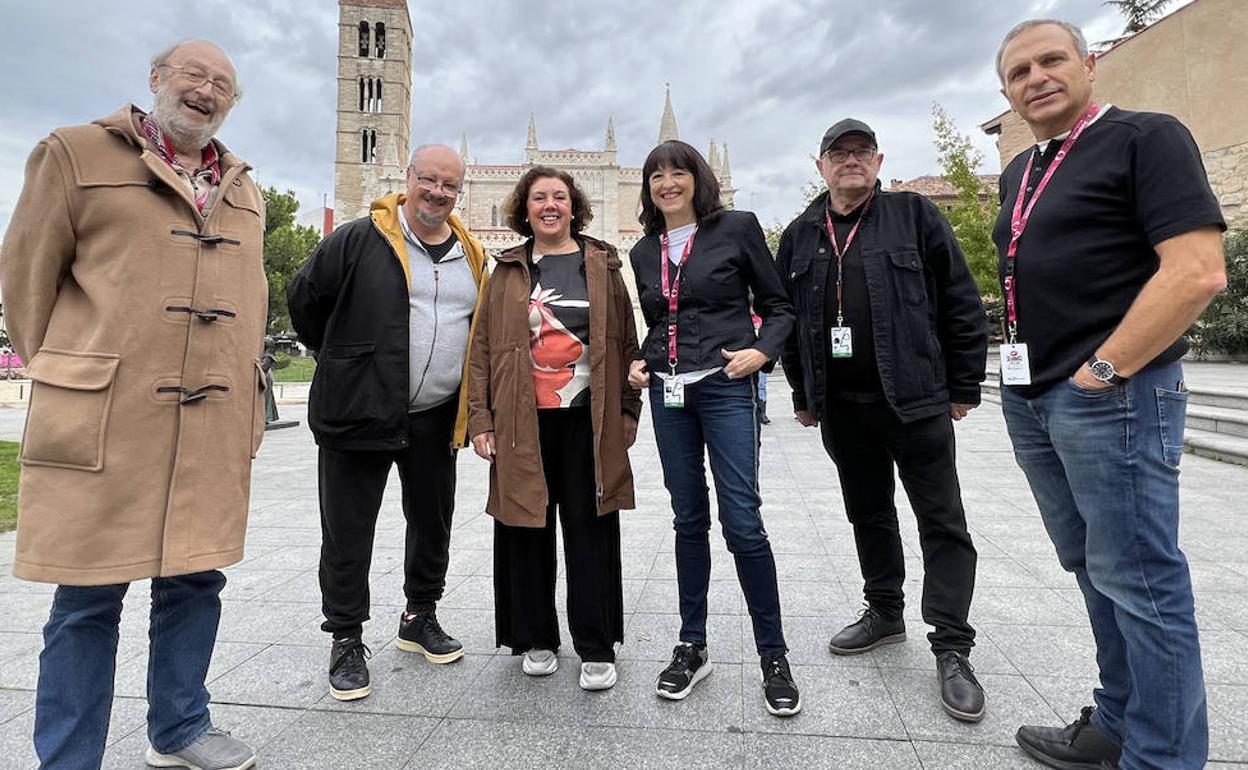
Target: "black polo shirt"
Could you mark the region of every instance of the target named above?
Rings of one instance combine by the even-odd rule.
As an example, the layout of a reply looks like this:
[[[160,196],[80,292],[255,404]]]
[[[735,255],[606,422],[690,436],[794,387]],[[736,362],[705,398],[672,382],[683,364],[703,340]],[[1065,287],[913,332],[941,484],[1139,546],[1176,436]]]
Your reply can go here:
[[[1037,202],[1018,247],[1015,269],[1019,342],[1027,343],[1031,372],[1031,386],[1008,386],[1024,398],[1036,398],[1053,385],[1071,376],[1115,330],[1138,294],[1160,265],[1155,246],[1162,241],[1210,224],[1226,230],[1221,210],[1209,184],[1198,148],[1186,127],[1170,115],[1129,111],[1110,106],[1082,133]],[[993,235],[1000,257],[1000,276],[1003,280],[1013,208],[1032,149],[1028,149],[1011,161],[1000,178],[1001,209]],[[1037,150],[1028,184],[1034,190],[1062,143],[1055,138],[1042,154]],[[1177,361],[1188,349],[1187,339],[1181,338],[1149,365]]]

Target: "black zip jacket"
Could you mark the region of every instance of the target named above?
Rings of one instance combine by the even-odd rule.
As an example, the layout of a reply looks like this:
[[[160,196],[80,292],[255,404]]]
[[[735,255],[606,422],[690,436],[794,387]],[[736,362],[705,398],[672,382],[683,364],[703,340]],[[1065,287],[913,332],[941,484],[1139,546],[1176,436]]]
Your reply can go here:
[[[987,321],[979,293],[948,222],[931,202],[916,193],[880,191],[877,185],[877,194],[864,216],[856,238],[860,245],[872,318],[872,338],[885,399],[904,423],[946,412],[950,403],[979,404],[987,352]],[[778,264],[784,286],[794,302],[798,322],[783,351],[783,369],[792,387],[795,411],[808,411],[814,419],[821,419],[826,391],[827,332],[834,319],[824,319],[824,298],[829,270],[835,271],[835,256],[826,230],[825,209],[829,195],[825,191],[783,231],[779,247]]]
[[[722,210],[700,221],[691,253],[683,269],[679,297],[677,338],[678,344],[678,372],[698,371],[726,365],[720,349],[735,350],[754,347],[767,354],[771,362],[777,360],[794,324],[793,311],[757,219],[752,212]],[[661,247],[659,234],[646,236],[631,249],[630,260],[637,285],[639,301],[648,330],[640,353],[651,372],[668,371],[668,301],[661,292]],[[751,295],[754,310],[763,321],[756,337],[751,317]],[[669,279],[676,277],[673,264]]]
[[[339,450],[394,450],[408,446],[410,304],[406,263],[407,253],[398,219],[403,196],[391,195],[374,202],[369,215],[344,224],[323,240],[286,288],[291,321],[302,342],[316,352],[317,364],[309,397],[308,422],[318,445]],[[464,248],[478,283],[478,309],[485,278],[484,252],[454,218],[450,223]],[[459,413],[454,436],[447,436],[448,446],[462,446],[466,423],[466,391],[461,388]]]

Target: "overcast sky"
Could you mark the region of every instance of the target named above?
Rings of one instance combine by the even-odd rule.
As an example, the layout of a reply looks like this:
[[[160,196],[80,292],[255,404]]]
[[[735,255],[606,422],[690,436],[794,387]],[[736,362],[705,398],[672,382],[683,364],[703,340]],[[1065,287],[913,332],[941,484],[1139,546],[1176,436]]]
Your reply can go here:
[[[631,0],[627,2],[468,0],[440,4],[410,0],[414,32],[412,124],[415,144],[440,140],[458,148],[461,134],[467,134],[472,158],[481,163],[521,163],[529,113],[535,113],[542,148],[601,149],[608,117],[614,117],[621,165],[639,165],[657,138],[665,82],[670,84],[681,137],[705,152],[710,138],[729,145],[738,208],[754,209],[764,222],[790,219],[800,205],[803,185],[816,177],[812,158],[825,127],[848,115],[873,125],[886,158],[880,177],[908,179],[938,171],[932,140],[930,106],[938,101],[984,152],[986,173],[1000,170],[993,142],[977,126],[1006,108],[992,65],[1003,32],[1023,18],[1054,15],[1082,25],[1091,42],[1117,35],[1122,18],[1099,0],[876,0],[872,2],[830,0]],[[334,0],[201,0],[173,3],[67,0],[52,3],[6,1],[0,34],[0,70],[6,73],[0,119],[0,230],[6,228],[21,187],[25,159],[34,144],[56,126],[87,122],[131,101],[150,107],[147,77],[151,54],[177,39],[195,35],[219,42],[232,57],[246,95],[227,119],[220,138],[256,167],[260,183],[295,190],[303,204],[300,220],[317,223],[322,194],[329,194],[332,206],[338,6]]]

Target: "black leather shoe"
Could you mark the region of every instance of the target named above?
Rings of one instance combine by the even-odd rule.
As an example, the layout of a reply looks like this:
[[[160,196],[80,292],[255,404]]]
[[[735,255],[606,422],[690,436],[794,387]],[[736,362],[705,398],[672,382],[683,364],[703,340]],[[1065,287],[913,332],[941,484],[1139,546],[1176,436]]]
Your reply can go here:
[[[403,651],[421,653],[429,662],[440,664],[451,663],[463,657],[464,653],[463,645],[444,631],[441,627],[433,610],[414,612],[403,612],[401,619],[396,646]]]
[[[905,628],[903,619],[886,619],[872,607],[866,607],[859,620],[845,627],[829,640],[829,649],[832,653],[840,655],[850,655],[864,653],[882,645],[903,642],[906,638]]]
[[[985,693],[973,673],[973,669],[966,655],[955,651],[943,652],[937,656],[937,670],[943,708],[954,718],[966,722],[978,722],[983,718],[985,707]]]
[[[1084,707],[1078,720],[1062,728],[1039,726],[1022,726],[1017,732],[1016,741],[1023,750],[1042,763],[1060,770],[1101,770],[1105,768],[1116,769],[1121,750],[1120,745],[1097,729],[1089,720],[1095,707]]]

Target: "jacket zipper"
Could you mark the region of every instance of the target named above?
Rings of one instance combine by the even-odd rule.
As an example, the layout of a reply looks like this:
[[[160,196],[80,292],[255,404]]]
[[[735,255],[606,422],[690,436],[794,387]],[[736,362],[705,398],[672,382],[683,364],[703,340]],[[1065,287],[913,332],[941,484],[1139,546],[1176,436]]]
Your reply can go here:
[[[422,372],[420,382],[416,390],[414,400],[419,397],[421,391],[429,369],[430,368],[438,331],[438,312],[439,290],[440,285],[439,280],[439,270],[435,263],[433,269],[435,284],[435,291],[433,301],[433,313],[434,317],[433,326],[433,335],[430,347],[429,356]]]

